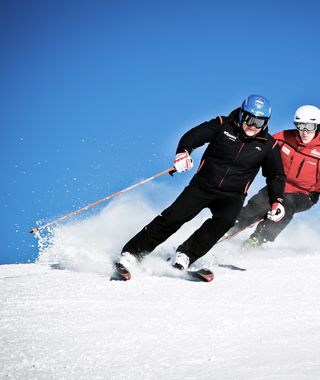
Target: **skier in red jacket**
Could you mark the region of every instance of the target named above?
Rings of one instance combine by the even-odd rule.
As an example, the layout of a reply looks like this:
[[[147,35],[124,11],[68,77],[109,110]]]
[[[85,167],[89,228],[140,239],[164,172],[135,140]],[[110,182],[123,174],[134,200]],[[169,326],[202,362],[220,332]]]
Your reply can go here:
[[[306,211],[316,204],[318,200],[320,191],[320,112],[319,108],[309,105],[305,105],[297,108],[294,118],[295,129],[282,131],[272,136],[278,141],[286,177],[285,193],[284,202],[286,213],[277,224],[268,218],[260,222],[251,236],[242,245],[243,249],[250,248],[255,248],[260,246],[267,241],[273,241],[280,233],[291,221],[295,213]],[[235,225],[225,236],[230,236],[262,219],[270,208],[267,187],[264,187],[255,195],[249,200],[247,205],[243,207],[237,218]]]

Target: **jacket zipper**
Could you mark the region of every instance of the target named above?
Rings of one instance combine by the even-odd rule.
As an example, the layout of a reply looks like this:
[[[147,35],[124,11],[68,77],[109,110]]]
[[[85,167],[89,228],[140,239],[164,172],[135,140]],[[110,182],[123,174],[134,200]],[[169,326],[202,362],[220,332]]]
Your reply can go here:
[[[300,164],[298,170],[296,177],[297,179],[300,173],[305,160],[306,159],[303,159]]]
[[[231,168],[232,167],[228,167],[225,173],[225,174],[221,180],[218,187],[221,187],[223,183]],[[239,149],[233,161],[231,162],[233,163],[235,162],[240,154],[241,150],[242,151],[244,144],[243,142]]]

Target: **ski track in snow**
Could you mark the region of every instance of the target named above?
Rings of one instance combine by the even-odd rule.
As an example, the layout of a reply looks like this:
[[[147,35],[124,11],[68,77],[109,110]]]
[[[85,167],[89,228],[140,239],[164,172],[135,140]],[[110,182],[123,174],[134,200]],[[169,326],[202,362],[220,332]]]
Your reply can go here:
[[[40,253],[38,263],[22,265],[0,265],[1,299],[1,328],[0,379],[106,379],[110,380],[139,379],[297,380],[314,380],[320,378],[320,273],[319,235],[307,225],[297,225],[283,233],[276,242],[261,250],[248,252],[238,252],[239,243],[251,232],[218,245],[201,260],[198,266],[207,266],[215,272],[215,280],[211,283],[197,283],[184,280],[162,259],[173,252],[173,248],[201,223],[201,217],[186,226],[146,259],[133,273],[133,279],[128,282],[108,281],[112,271],[112,263],[125,240],[154,216],[154,211],[144,203],[123,201],[109,205],[101,214],[87,220],[58,228],[51,236],[50,242],[40,241]],[[235,265],[248,269],[243,272],[217,267],[218,263]]]

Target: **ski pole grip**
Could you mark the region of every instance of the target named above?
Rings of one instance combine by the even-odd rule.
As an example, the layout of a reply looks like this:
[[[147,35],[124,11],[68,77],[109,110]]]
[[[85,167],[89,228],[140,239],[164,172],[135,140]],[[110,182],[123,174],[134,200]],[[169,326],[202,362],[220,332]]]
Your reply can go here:
[[[173,178],[175,171],[176,173],[176,169],[174,168],[170,171],[169,172],[170,176],[172,176]]]

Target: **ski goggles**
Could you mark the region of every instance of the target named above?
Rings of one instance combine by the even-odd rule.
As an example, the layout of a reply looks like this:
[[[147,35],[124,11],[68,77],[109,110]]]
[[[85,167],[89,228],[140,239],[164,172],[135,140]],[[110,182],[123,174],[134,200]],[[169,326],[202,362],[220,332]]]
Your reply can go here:
[[[264,127],[268,124],[269,118],[259,118],[247,112],[243,112],[242,118],[242,122],[249,126],[253,126],[259,129],[260,129]]]
[[[308,123],[298,122],[294,122],[294,124],[299,131],[305,131],[309,132],[314,131],[317,129],[317,124],[315,123]]]

